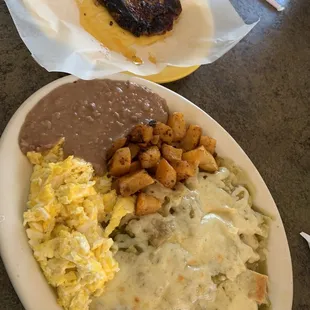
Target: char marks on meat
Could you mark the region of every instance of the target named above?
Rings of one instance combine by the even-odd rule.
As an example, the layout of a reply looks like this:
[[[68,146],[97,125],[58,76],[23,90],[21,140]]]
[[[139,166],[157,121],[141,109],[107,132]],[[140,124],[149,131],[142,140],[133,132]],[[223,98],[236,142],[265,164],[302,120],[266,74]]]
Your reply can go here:
[[[180,0],[98,0],[101,4],[105,6],[115,20],[119,25],[121,27],[129,31],[138,37],[142,35],[158,35],[166,33],[168,31],[172,30],[174,22],[181,13],[182,9]]]

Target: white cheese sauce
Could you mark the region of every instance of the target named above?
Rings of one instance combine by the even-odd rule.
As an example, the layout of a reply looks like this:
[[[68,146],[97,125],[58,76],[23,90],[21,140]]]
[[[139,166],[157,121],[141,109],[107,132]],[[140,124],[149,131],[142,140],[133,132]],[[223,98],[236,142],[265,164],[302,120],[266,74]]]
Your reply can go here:
[[[118,249],[115,259],[119,262],[120,270],[112,281],[108,283],[104,294],[92,302],[91,309],[96,310],[192,310],[206,309],[215,310],[253,310],[258,308],[257,302],[248,294],[253,285],[249,273],[248,266],[260,261],[261,246],[268,234],[267,218],[252,209],[250,195],[245,187],[234,184],[234,174],[226,168],[222,168],[215,174],[201,173],[187,182],[186,186],[180,184],[175,191],[163,189],[159,184],[152,185],[146,190],[166,201],[161,214],[157,213],[130,220],[123,233],[116,235],[115,239]]]

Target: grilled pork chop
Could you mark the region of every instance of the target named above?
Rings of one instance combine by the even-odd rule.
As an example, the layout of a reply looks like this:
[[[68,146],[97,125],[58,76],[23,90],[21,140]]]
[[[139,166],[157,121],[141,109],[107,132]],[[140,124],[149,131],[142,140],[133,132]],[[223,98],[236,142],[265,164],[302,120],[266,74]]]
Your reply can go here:
[[[98,0],[99,3],[105,6],[119,26],[129,31],[138,37],[142,35],[148,35],[146,36],[163,34],[168,31],[172,30],[174,21],[178,18],[182,10],[180,0]]]

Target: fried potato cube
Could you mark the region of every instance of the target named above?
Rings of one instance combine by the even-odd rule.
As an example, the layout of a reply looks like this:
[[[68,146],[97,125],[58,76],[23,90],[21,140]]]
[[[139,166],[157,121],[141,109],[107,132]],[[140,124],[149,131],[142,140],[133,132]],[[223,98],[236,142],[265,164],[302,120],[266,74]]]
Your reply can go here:
[[[214,172],[218,170],[218,166],[212,154],[206,150],[204,146],[201,146],[191,151],[189,151],[183,154],[182,158],[188,162],[189,162],[195,165],[197,167],[198,165],[200,169],[210,172]]]
[[[120,138],[114,141],[111,147],[108,151],[107,154],[107,158],[110,159],[118,149],[123,148],[127,141],[127,138],[125,137],[121,138]]]
[[[140,148],[141,149],[146,149],[148,147],[148,143],[144,142],[145,143],[137,143],[137,144]]]
[[[129,173],[132,173],[142,169],[140,161],[134,161],[133,163],[132,161],[130,168]]]
[[[165,159],[169,161],[180,160],[182,159],[183,150],[181,149],[176,148],[167,144],[163,144],[161,149],[162,153],[162,155]]]
[[[150,168],[155,166],[159,160],[161,156],[161,154],[157,146],[152,146],[143,151],[139,154],[139,158],[142,168]]]
[[[160,122],[156,122],[156,124],[154,128],[154,135],[159,135],[161,140],[166,143],[171,144],[173,140],[173,132],[172,128],[165,124]]]
[[[175,112],[169,116],[168,120],[167,125],[171,127],[173,131],[174,136],[173,137],[173,141],[179,141],[183,139],[186,133],[186,124],[183,113],[177,112]]]
[[[201,145],[205,147],[207,151],[211,153],[213,155],[215,152],[216,144],[216,140],[208,136],[201,136],[199,145]]]
[[[130,136],[130,141],[137,143],[149,143],[151,140],[153,136],[153,128],[150,126],[143,124],[138,124],[132,129],[129,136]]]
[[[181,141],[174,141],[171,143],[171,147],[172,146],[176,148],[180,148],[181,143],[179,142]]]
[[[161,149],[163,142],[163,141],[159,139],[158,143],[155,145],[160,149]]]
[[[205,171],[210,172],[214,172],[218,170],[218,165],[215,159],[211,153],[206,150],[202,145],[201,148],[204,148],[204,152],[202,153],[202,157],[199,166],[199,168]]]
[[[160,201],[156,198],[150,195],[148,195],[144,193],[139,193],[136,204],[135,213],[138,216],[146,215],[150,214],[155,213],[160,209],[162,205]]]
[[[198,167],[204,155],[205,150],[203,146],[202,146],[193,150],[183,153],[182,158],[184,160],[190,163],[194,164],[195,167]]]
[[[186,161],[182,160],[178,160],[171,163],[172,167],[175,169],[177,176],[177,181],[181,181],[186,180],[186,179],[195,175],[196,169],[195,165]]]
[[[130,196],[147,186],[154,183],[154,179],[148,174],[146,170],[143,169],[135,172],[131,174],[124,176],[118,180],[117,185],[119,189],[120,194],[125,197]]]
[[[138,145],[133,143],[129,143],[128,146],[130,150],[131,155],[131,159],[134,159],[138,154],[140,150],[140,149]]]
[[[124,147],[117,150],[111,159],[108,165],[109,171],[109,173],[113,176],[119,177],[129,172],[131,163],[131,157],[130,150],[128,147]]]
[[[164,159],[161,159],[158,165],[156,172],[156,176],[155,176],[158,181],[166,187],[168,188],[172,188],[175,186],[177,177],[177,174],[173,167],[169,164],[167,160],[163,158]]]
[[[147,170],[150,175],[154,175],[155,176],[157,170],[158,164],[159,166],[159,161],[152,167],[147,169]]]
[[[197,147],[201,137],[202,131],[201,127],[200,127],[196,125],[189,125],[188,129],[184,138],[182,139],[180,147],[181,146],[185,151],[189,151],[192,150]]]
[[[158,135],[153,135],[153,137],[151,141],[152,146],[153,145],[157,145],[160,141],[160,136]]]

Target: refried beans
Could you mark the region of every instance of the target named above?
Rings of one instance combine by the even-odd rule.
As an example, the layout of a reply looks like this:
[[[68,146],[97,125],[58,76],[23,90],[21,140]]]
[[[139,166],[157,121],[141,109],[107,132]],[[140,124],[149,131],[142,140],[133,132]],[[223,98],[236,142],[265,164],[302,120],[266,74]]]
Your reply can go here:
[[[63,136],[65,139],[64,150],[65,156],[72,155],[82,158],[93,164],[96,174],[103,175],[106,171],[106,153],[111,147],[114,140],[127,134],[137,123],[145,123],[154,120],[166,123],[168,116],[168,109],[165,99],[144,87],[128,81],[117,81],[106,79],[102,80],[84,81],[80,80],[58,87],[38,102],[28,114],[20,131],[19,144],[22,152],[35,151],[42,151],[52,148]]]

